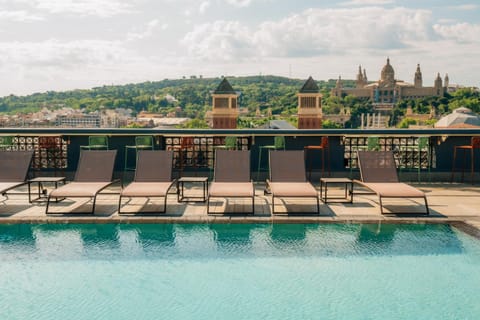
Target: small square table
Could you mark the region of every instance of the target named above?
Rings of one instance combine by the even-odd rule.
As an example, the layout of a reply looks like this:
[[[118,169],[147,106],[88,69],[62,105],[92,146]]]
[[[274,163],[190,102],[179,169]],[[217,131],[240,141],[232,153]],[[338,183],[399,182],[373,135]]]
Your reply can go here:
[[[178,202],[186,202],[190,201],[197,202],[204,202],[207,200],[208,188],[208,177],[182,177],[177,180],[177,198]],[[185,196],[184,183],[202,183],[203,192],[202,196]]]
[[[44,183],[53,183],[55,189],[58,188],[58,183],[61,182],[65,184],[66,177],[36,177],[36,178],[28,180],[28,189],[29,203],[46,201],[48,197],[47,194],[47,190],[43,186]],[[36,198],[32,199],[32,195],[31,184],[33,183],[37,183],[38,193],[38,194]],[[57,199],[56,202],[63,200],[64,199]]]
[[[353,203],[353,181],[348,178],[320,178],[320,195],[322,202],[326,203],[329,202],[342,202]],[[328,184],[344,184],[344,191],[345,193],[343,197],[328,197]],[[329,201],[329,199],[340,199],[344,201]]]

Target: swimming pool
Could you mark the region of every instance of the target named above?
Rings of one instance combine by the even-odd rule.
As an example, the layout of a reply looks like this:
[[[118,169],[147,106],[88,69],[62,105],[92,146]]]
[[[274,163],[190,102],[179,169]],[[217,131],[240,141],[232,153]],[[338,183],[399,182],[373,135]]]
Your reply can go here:
[[[267,225],[220,224],[202,225],[0,225],[0,319],[380,319],[474,319],[480,314],[479,292],[480,284],[480,241],[446,225],[359,225],[314,224],[302,225],[281,224]]]

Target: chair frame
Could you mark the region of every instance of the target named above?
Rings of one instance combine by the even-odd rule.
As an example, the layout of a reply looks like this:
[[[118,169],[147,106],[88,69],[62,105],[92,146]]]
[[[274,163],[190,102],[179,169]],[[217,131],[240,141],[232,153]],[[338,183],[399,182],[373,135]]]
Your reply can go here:
[[[278,150],[282,149],[285,150],[286,148],[286,141],[285,136],[275,136],[274,139],[274,144],[272,145],[267,145],[259,146],[258,160],[257,173],[257,181],[259,180],[260,174],[261,169],[262,171],[261,162],[262,158],[262,154],[264,150]]]
[[[80,149],[93,150],[109,150],[108,137],[109,136],[103,135],[97,135],[95,136],[89,136],[88,139],[88,145],[80,146]],[[101,142],[103,143],[98,143]]]
[[[379,198],[380,211],[382,215],[384,214],[383,207],[383,199],[389,199],[387,198],[398,199],[411,199],[420,198],[424,199],[426,211],[425,215],[429,215],[429,208],[427,199],[425,193],[421,196],[407,196],[402,194],[386,196],[382,195],[378,189],[372,188],[371,184],[376,183],[392,183],[400,185],[410,186],[407,184],[399,182],[397,167],[391,168],[389,180],[383,181],[364,181],[365,174],[363,169],[362,171],[362,162],[363,154],[374,153],[378,154],[377,159],[383,157],[391,163],[395,165],[395,161],[394,156],[392,151],[357,151],[357,157],[358,161],[362,180],[354,180],[354,182],[373,191]],[[408,212],[401,212],[401,214],[408,214]]]
[[[294,150],[286,151],[274,151],[270,150],[269,155],[270,179],[266,180],[267,189],[271,190],[272,198],[272,215],[275,215],[275,198],[315,198],[316,202],[317,209],[316,214],[320,215],[320,201],[318,192],[314,186],[307,180],[304,159],[305,159],[304,150],[297,151],[299,150],[292,151]],[[273,152],[286,153],[284,154],[290,153],[292,154],[297,153],[303,153],[298,159],[299,163],[290,163],[293,165],[297,166],[301,169],[303,166],[304,177],[298,177],[298,181],[293,181],[297,183],[299,182],[308,184],[312,186],[316,192],[316,197],[310,196],[276,196],[274,191],[272,190],[271,185],[277,182],[286,182],[284,181],[272,181],[272,155]],[[292,181],[286,181],[289,182],[294,182]],[[295,213],[294,211],[290,213]]]
[[[118,215],[127,214],[133,214],[140,215],[138,214],[159,213],[165,213],[167,208],[167,198],[170,190],[175,183],[176,183],[177,179],[170,179],[170,184],[166,191],[165,196],[142,196],[144,195],[138,196],[123,196],[123,190],[120,194],[118,204]],[[150,198],[164,198],[163,209],[159,211],[158,210],[152,211],[144,210],[136,212],[121,212],[122,202],[122,198],[126,197],[130,199],[122,205],[124,206],[128,205],[132,198],[147,198],[147,204],[150,200]],[[155,152],[160,158],[164,152],[165,156],[170,158],[170,177],[173,169],[173,151],[157,150],[156,151],[150,150],[139,150],[137,153],[137,164],[134,181],[132,183],[138,182],[137,180],[136,182],[138,170],[138,163],[142,163],[141,157],[144,152]],[[159,168],[160,169],[164,169],[163,167]],[[167,182],[166,180],[161,182]],[[157,181],[151,181],[154,182],[159,182]]]
[[[14,179],[10,178],[6,180],[13,180],[11,181],[0,181],[0,183],[8,183],[9,185],[0,189],[0,195],[6,198],[1,201],[8,201],[8,191],[12,190],[21,186],[28,184],[28,179],[27,179],[31,166],[33,159],[34,151],[26,151],[12,150],[14,151],[6,150],[0,150],[0,164],[4,158],[5,160],[5,155],[17,155],[23,159],[15,160],[15,169],[23,166],[26,171],[19,173],[19,177]],[[5,170],[10,172],[11,167],[4,168],[0,168],[1,170]],[[14,194],[13,192],[9,194]]]
[[[210,198],[221,198],[225,199],[232,198],[247,198],[247,199],[251,198],[252,202],[252,208],[251,212],[247,212],[246,214],[254,215],[255,209],[255,188],[251,179],[249,179],[253,189],[252,192],[252,196],[234,196],[230,195],[226,196],[220,195],[216,196],[212,196],[209,190],[207,198],[207,214],[218,214],[210,211]],[[237,155],[236,160],[242,160],[241,155],[248,154],[248,159],[250,160],[250,151],[244,150],[222,150],[220,149],[215,151],[214,175],[212,186],[208,189],[211,190],[213,185],[216,181],[218,173],[217,167],[218,163],[218,153],[234,153]],[[223,212],[220,214],[233,214],[237,212]],[[250,173],[250,161],[249,162],[249,175]],[[238,183],[239,181],[232,182],[230,183]],[[222,161],[228,161],[223,159],[222,159]],[[228,181],[224,183],[229,183]],[[243,181],[246,182],[248,181]]]
[[[46,215],[53,214],[67,214],[70,212],[49,212],[50,202],[51,204],[51,198],[91,198],[92,202],[92,209],[90,214],[94,215],[95,211],[97,196],[102,193],[102,191],[109,187],[115,183],[120,182],[121,184],[121,179],[111,179],[109,182],[105,181],[104,182],[106,185],[96,190],[93,196],[81,195],[76,195],[70,196],[72,195],[62,196],[52,196],[52,192],[48,195],[45,213]],[[112,154],[115,163],[117,151],[115,150],[84,150],[80,152],[79,165],[80,168],[82,157],[85,153],[98,152],[108,153]],[[112,165],[112,178],[113,174],[114,163]],[[72,183],[77,183],[79,182],[74,180]],[[76,179],[78,174],[78,169],[77,168]],[[63,186],[62,187],[55,190],[60,190]],[[123,188],[123,185],[120,186]]]

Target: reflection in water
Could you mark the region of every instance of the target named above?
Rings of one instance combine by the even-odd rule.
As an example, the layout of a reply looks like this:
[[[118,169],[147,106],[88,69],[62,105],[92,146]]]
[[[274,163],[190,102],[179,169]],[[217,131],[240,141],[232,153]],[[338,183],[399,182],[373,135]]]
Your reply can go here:
[[[397,229],[395,224],[384,224],[378,223],[380,224],[362,224],[360,230],[358,234],[358,239],[357,239],[359,243],[367,243],[371,242],[378,243],[382,243],[386,244],[391,242],[394,238],[396,228]]]
[[[242,224],[210,224],[209,228],[213,233],[215,242],[218,248],[226,249],[230,251],[247,250],[251,247],[251,230],[254,225]]]
[[[175,233],[173,224],[147,224],[143,225],[138,225],[134,227],[137,233],[137,238],[139,243],[144,247],[148,247],[156,245],[167,246],[173,246],[175,243]]]
[[[457,254],[463,252],[463,246],[450,225],[438,224],[363,224],[357,237],[356,250],[360,253],[372,254],[405,255],[426,255],[449,254]]]
[[[299,244],[303,244],[305,242],[306,238],[307,225],[303,224],[273,224],[270,232],[270,236],[274,244],[278,244],[279,245],[295,243]]]
[[[119,242],[118,225],[114,224],[85,224],[83,225],[77,225],[78,230],[80,233],[85,248],[94,247],[115,248],[119,246]]]
[[[0,259],[16,259],[37,254],[46,259],[79,259],[86,256],[93,259],[128,259],[144,257],[165,259],[209,257],[245,257],[289,255],[330,256],[343,257],[369,255],[425,255],[458,254],[464,252],[463,243],[449,225],[435,224],[355,224],[349,225],[335,224],[329,225],[307,224],[227,224],[193,225],[159,224],[127,225],[105,224],[46,224],[42,225],[17,224],[13,225],[0,225]]]
[[[35,246],[35,237],[32,228],[32,224],[16,224],[10,225],[0,224],[0,246],[4,244],[11,244],[27,246]]]

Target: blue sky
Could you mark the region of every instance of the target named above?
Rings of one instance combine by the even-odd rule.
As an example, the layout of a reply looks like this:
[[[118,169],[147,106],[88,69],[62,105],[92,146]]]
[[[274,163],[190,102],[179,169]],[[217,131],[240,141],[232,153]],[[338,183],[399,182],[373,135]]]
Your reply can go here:
[[[420,1],[369,0],[322,1],[262,0],[0,0],[0,95],[25,94],[50,90],[62,90],[178,78],[193,75],[208,77],[269,74],[306,79],[310,75],[319,80],[337,78],[354,79],[359,65],[366,69],[369,80],[377,80],[388,56],[399,80],[412,82],[417,63],[421,65],[425,85],[432,85],[437,73],[449,75],[450,82],[470,86],[480,86],[480,4],[477,0],[463,1],[424,0]]]

